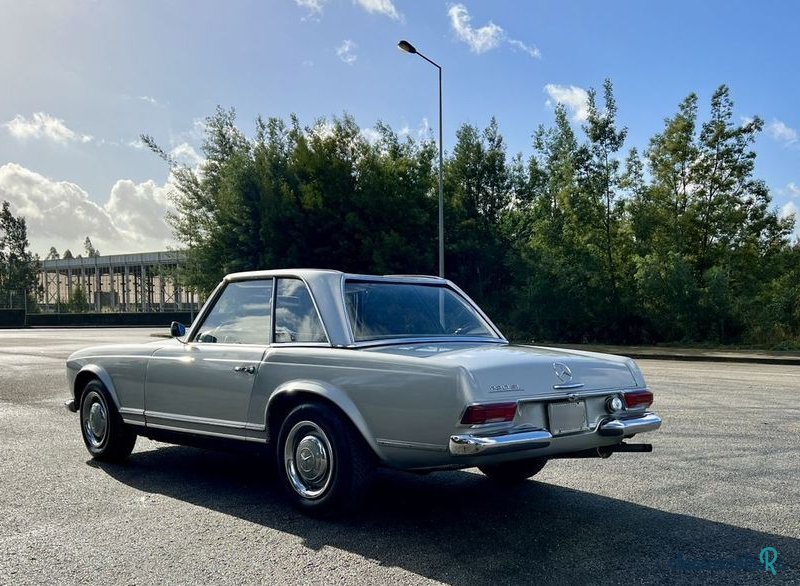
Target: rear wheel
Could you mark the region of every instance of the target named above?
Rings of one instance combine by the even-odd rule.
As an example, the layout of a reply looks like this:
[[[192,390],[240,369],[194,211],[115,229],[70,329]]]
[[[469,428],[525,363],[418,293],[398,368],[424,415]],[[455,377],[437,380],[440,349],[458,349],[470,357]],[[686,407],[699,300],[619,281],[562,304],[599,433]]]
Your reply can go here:
[[[85,444],[92,457],[99,460],[115,462],[125,459],[132,451],[136,441],[136,435],[123,421],[111,397],[101,382],[97,380],[92,380],[85,386],[81,396],[80,411],[80,420],[82,436]]]
[[[506,483],[515,483],[523,481],[534,476],[543,469],[549,459],[542,457],[538,457],[525,460],[506,462],[479,466],[479,470],[488,477],[496,481]]]
[[[299,406],[292,410],[282,423],[276,444],[276,455],[279,477],[285,493],[293,504],[305,512],[324,515],[352,511],[359,505],[368,487],[372,472],[372,459],[367,446],[349,422],[332,409],[318,403],[308,403]]]

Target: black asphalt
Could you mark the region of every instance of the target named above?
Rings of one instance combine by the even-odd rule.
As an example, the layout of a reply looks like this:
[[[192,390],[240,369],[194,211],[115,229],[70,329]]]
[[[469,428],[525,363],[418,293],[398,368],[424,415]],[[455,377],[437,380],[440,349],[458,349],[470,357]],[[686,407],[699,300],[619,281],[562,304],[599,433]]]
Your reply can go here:
[[[617,454],[606,460],[553,460],[534,480],[512,489],[499,488],[475,470],[420,476],[383,471],[360,516],[339,523],[306,518],[285,505],[265,459],[166,445],[140,439],[132,457],[123,465],[99,465],[90,460],[79,436],[77,416],[65,411],[64,359],[73,349],[96,343],[151,340],[155,330],[137,329],[0,331],[0,584],[404,584],[441,583],[469,586],[499,584],[799,583],[800,574],[800,366],[666,361],[639,361],[657,398],[654,408],[666,420],[662,430],[646,437],[655,445],[653,454]],[[757,557],[765,546],[778,550],[777,577],[766,572]]]

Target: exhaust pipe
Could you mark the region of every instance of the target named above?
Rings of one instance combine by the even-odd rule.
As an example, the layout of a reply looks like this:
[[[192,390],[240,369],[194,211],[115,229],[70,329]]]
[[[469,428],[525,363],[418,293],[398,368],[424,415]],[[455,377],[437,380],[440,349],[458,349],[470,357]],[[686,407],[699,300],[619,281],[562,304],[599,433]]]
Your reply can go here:
[[[618,452],[633,452],[648,453],[653,451],[653,447],[652,444],[629,444],[621,443],[616,445],[608,447],[613,451]]]
[[[609,458],[614,452],[633,452],[644,453],[653,451],[652,444],[631,444],[622,443],[614,445],[608,446],[551,456],[550,459],[596,458],[600,458],[604,459]]]

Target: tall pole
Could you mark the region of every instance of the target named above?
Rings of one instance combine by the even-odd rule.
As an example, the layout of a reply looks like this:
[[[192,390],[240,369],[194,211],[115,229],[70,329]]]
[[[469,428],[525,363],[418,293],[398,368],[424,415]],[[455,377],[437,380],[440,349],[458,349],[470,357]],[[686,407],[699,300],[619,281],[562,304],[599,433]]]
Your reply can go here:
[[[439,90],[439,167],[438,171],[439,189],[438,230],[439,228],[439,276],[445,278],[444,257],[444,212],[443,185],[443,142],[442,87],[442,68],[437,65],[438,70]]]
[[[403,51],[412,54],[416,54],[434,66],[438,69],[439,97],[439,158],[438,181],[439,194],[438,217],[438,226],[439,244],[438,249],[439,271],[439,276],[444,278],[445,274],[444,259],[444,209],[443,186],[443,117],[442,94],[442,67],[437,63],[427,57],[416,49],[412,44],[402,39],[398,44],[398,48]]]

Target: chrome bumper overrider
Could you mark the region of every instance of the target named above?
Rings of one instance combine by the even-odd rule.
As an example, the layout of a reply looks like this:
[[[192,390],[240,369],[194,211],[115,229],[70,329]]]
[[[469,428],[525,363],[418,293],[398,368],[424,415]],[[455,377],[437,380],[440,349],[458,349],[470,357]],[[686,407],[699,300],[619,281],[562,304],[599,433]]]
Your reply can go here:
[[[543,429],[529,431],[502,435],[480,436],[470,434],[452,435],[449,441],[449,452],[453,455],[459,456],[500,453],[549,447],[554,436],[548,431]],[[659,428],[662,422],[660,417],[652,413],[646,413],[638,417],[604,421],[598,426],[596,433],[601,436],[625,437],[638,433],[653,431]]]
[[[77,412],[77,407],[74,399],[67,401],[64,403],[64,407],[69,411],[74,413]]]
[[[603,423],[599,426],[598,433],[603,436],[628,436],[637,433],[652,431],[656,430],[661,426],[662,422],[661,418],[657,415],[653,413],[645,413],[643,416],[634,418],[611,420]]]

